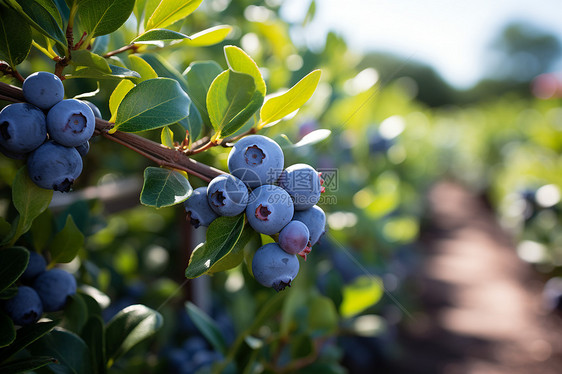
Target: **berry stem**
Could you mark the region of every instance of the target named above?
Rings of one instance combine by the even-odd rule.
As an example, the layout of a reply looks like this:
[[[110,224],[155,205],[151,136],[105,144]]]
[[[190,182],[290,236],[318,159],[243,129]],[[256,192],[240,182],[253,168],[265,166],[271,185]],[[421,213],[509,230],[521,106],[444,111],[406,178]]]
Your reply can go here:
[[[113,124],[102,119],[96,118],[96,129],[95,134],[125,146],[147,158],[161,166],[184,171],[205,181],[208,182],[218,175],[225,174],[225,172],[194,160],[189,157],[184,153],[178,150],[165,147],[158,143],[134,134],[117,131],[111,134],[107,133],[109,129],[113,128]],[[0,82],[0,98],[14,102],[25,102],[21,88]]]

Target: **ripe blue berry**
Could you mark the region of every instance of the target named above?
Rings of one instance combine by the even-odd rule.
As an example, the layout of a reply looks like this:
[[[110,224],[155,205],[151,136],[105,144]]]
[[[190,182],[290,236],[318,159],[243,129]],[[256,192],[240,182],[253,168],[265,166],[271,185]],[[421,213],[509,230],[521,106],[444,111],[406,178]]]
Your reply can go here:
[[[293,218],[295,220],[303,222],[307,227],[309,231],[310,235],[310,247],[317,243],[322,234],[325,232],[326,219],[324,211],[318,206],[314,206],[306,210],[300,211],[296,211]]]
[[[77,284],[73,275],[62,269],[55,268],[44,272],[37,277],[33,283],[33,287],[39,296],[43,304],[44,311],[50,312],[62,310],[66,303],[68,297],[76,293]]]
[[[92,110],[95,117],[96,118],[102,118],[101,112],[97,106],[91,102],[86,100],[80,100],[82,101],[88,105]]]
[[[47,115],[47,130],[51,138],[60,144],[70,147],[75,147],[80,145],[91,138],[95,129],[95,118],[92,109],[85,103],[79,100],[73,99],[68,99],[60,102],[51,108]]]
[[[208,203],[215,213],[222,216],[235,216],[243,212],[246,208],[249,196],[247,187],[241,180],[232,175],[227,174],[223,174],[216,177],[209,183],[207,190]]]
[[[37,148],[46,140],[47,136],[46,119],[44,114],[39,108],[27,103],[16,103],[5,106],[0,113],[0,145],[8,151],[20,154],[30,152]]]
[[[40,254],[34,251],[30,251],[29,256],[29,261],[26,269],[21,277],[22,280],[27,282],[31,281],[35,278],[40,274],[46,270],[46,261],[44,257]]]
[[[301,252],[306,249],[309,243],[310,237],[309,231],[305,224],[301,221],[293,220],[286,225],[279,233],[279,244],[281,248],[285,251],[290,254],[297,254]]]
[[[293,203],[288,193],[283,189],[277,186],[269,185],[263,185],[253,190],[250,196],[250,201],[246,209],[246,216],[251,227],[256,231],[263,234],[271,235],[280,232],[282,228],[290,222],[294,213],[294,208]]]
[[[64,192],[68,192],[76,178],[80,175],[83,166],[81,157],[76,149],[63,146],[52,141],[48,141],[32,152],[27,161],[27,168],[32,181],[42,188]]]
[[[34,323],[40,318],[43,312],[43,305],[36,291],[30,287],[24,286],[20,286],[16,295],[12,298],[4,302],[3,308],[16,325],[20,325],[22,326]]]
[[[89,151],[90,147],[90,145],[89,141],[87,141],[75,147],[76,149],[82,157],[85,157]]]
[[[287,191],[293,200],[295,208],[297,211],[311,208],[313,206],[319,201],[322,189],[320,176],[316,170],[309,165],[305,164],[296,164],[288,167],[282,172],[277,183]]]
[[[284,156],[280,146],[274,141],[264,136],[258,135],[251,135],[243,138],[234,145],[228,157],[228,168],[231,174],[242,180],[248,187],[253,188],[266,184],[273,184],[278,178],[283,169],[284,163]]]
[[[59,102],[64,99],[64,87],[61,80],[54,74],[47,72],[35,72],[27,77],[24,81],[22,88],[25,99],[30,103],[44,110],[47,110]]]
[[[269,243],[259,248],[253,256],[252,265],[252,271],[255,279],[262,285],[266,287],[271,287],[278,291],[283,290],[286,286],[290,286],[299,271],[299,262],[296,255],[289,254],[282,249],[277,243]]]
[[[193,191],[192,195],[184,203],[185,210],[187,214],[187,217],[195,228],[202,226],[208,227],[212,221],[213,221],[219,216],[211,208],[208,202],[207,193],[207,187],[199,187]]]

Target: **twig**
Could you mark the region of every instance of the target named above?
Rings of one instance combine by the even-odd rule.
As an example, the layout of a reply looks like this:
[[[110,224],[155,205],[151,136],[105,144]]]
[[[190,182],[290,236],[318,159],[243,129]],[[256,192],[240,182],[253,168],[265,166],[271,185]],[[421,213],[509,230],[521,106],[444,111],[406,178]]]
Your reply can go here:
[[[126,45],[118,49],[107,53],[103,55],[103,57],[108,58],[131,49],[132,49],[134,53],[139,47],[135,44],[128,44],[130,45]]]
[[[113,124],[102,119],[96,118],[96,126],[95,135],[100,135],[107,139],[123,145],[147,158],[161,166],[184,171],[205,181],[208,182],[218,175],[225,174],[225,172],[202,163],[195,161],[182,152],[175,149],[167,148],[158,143],[134,134],[117,131],[111,134],[107,131],[112,128]],[[24,102],[25,100],[20,88],[0,82],[0,96],[8,100],[15,102]]]

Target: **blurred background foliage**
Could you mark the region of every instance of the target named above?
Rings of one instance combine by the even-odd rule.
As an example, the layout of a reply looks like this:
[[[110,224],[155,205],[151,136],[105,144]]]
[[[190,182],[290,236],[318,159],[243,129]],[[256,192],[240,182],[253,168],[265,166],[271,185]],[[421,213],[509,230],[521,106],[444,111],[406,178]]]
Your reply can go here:
[[[304,161],[321,169],[335,169],[337,178],[329,183],[322,208],[327,212],[328,232],[308,258],[292,288],[279,295],[256,284],[243,266],[223,273],[186,282],[183,274],[191,249],[204,238],[203,229],[193,230],[186,224],[181,206],[156,210],[138,205],[139,171],[151,164],[139,155],[98,138],[94,141],[85,161],[85,170],[75,188],[80,198],[70,202],[56,197],[51,210],[55,217],[71,212],[79,228],[88,236],[83,252],[68,267],[80,274],[80,280],[108,294],[112,301],[104,312],[107,319],[127,305],[141,302],[163,313],[166,325],[155,340],[130,352],[115,372],[194,372],[195,361],[218,360],[210,353],[215,347],[204,340],[183,307],[186,299],[194,302],[213,319],[231,349],[222,355],[234,361],[227,367],[234,372],[284,372],[314,373],[367,372],[400,357],[400,347],[395,343],[396,329],[408,313],[418,309],[408,278],[418,262],[417,240],[424,227],[425,193],[437,181],[451,178],[470,187],[490,203],[503,224],[519,240],[518,254],[546,278],[562,274],[562,248],[560,194],[562,183],[562,111],[559,98],[537,99],[533,84],[538,76],[549,72],[561,52],[560,40],[534,25],[515,23],[508,25],[492,44],[494,59],[485,78],[468,90],[453,89],[433,68],[413,60],[377,52],[361,55],[349,49],[341,36],[330,32],[323,47],[313,51],[293,40],[291,30],[301,28],[314,17],[314,2],[300,24],[290,24],[279,17],[280,2],[247,0],[205,0],[197,11],[173,27],[189,35],[215,25],[229,24],[234,28],[225,42],[209,47],[181,47],[184,42],[159,49],[156,56],[161,65],[160,75],[182,73],[192,61],[214,60],[225,67],[223,45],[232,44],[242,47],[260,66],[271,93],[290,87],[312,69],[322,69],[321,83],[310,102],[294,116],[264,131],[276,140],[287,137],[293,144],[315,129],[331,129],[332,135],[321,143],[292,150],[285,148],[286,165]],[[1,158],[1,207],[8,217],[9,185],[19,165]],[[136,34],[133,19],[107,40],[106,52],[123,46]],[[118,81],[100,81],[99,93],[90,98],[101,110],[104,118],[109,118],[108,98]],[[19,71],[25,76],[36,70],[52,70],[53,63],[34,50]],[[98,89],[95,82],[84,78],[64,81],[68,97]],[[195,158],[225,170],[228,150],[218,147]],[[131,186],[131,193],[112,198],[99,193],[106,186]],[[112,58],[116,64],[124,63],[124,54]],[[194,188],[203,183],[191,177]],[[145,136],[158,139],[156,131]],[[184,136],[178,129],[176,141]],[[204,350],[209,355],[193,355]]]

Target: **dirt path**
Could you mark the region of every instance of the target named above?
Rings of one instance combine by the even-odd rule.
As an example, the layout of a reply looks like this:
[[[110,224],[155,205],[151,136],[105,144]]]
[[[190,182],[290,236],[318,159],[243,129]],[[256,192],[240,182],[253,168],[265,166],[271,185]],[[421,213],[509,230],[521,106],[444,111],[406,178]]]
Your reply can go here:
[[[424,247],[422,266],[413,285],[420,290],[420,303],[424,312],[413,316],[405,325],[402,357],[393,373],[459,374],[562,374],[562,318],[545,313],[542,307],[541,298],[542,285],[530,268],[516,256],[513,245],[502,231],[486,206],[476,197],[457,185],[444,182],[435,186],[429,195],[431,230],[423,239]]]

